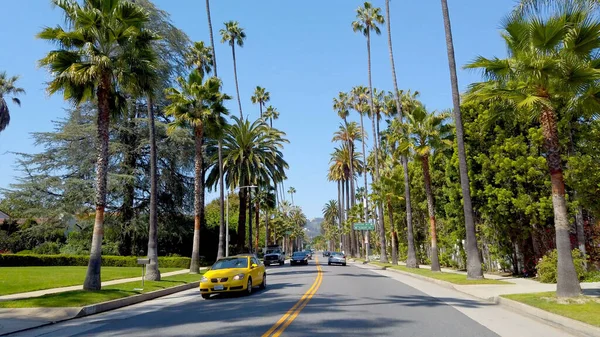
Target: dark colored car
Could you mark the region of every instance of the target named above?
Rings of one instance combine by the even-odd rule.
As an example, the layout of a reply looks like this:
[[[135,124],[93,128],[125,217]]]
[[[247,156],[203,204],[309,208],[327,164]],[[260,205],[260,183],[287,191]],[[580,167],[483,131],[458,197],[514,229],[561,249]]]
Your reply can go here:
[[[331,254],[330,253],[329,251],[323,251],[322,255],[324,256],[322,257],[327,257]]]
[[[290,265],[303,264],[308,265],[308,257],[306,253],[307,252],[294,252],[290,260]]]

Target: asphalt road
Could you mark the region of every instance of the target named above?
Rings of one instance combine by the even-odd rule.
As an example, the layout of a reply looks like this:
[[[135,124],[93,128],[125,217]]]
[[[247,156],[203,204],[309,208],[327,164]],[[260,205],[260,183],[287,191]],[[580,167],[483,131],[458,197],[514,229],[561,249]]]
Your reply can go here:
[[[382,271],[360,265],[328,266],[325,258],[319,256],[319,267],[314,260],[307,266],[268,267],[268,288],[248,296],[220,296],[204,301],[196,289],[113,311],[57,324],[25,332],[18,336],[306,336],[447,336],[451,337],[526,336],[570,336],[561,331],[490,304],[476,301],[449,289],[387,271]]]

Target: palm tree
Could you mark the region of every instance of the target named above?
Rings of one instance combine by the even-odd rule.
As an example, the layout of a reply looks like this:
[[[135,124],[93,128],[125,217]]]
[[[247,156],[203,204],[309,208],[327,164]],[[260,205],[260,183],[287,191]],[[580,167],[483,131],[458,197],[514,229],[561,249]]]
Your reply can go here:
[[[8,77],[7,72],[0,72],[0,133],[9,125],[10,121],[10,115],[7,103],[5,97],[11,96],[13,103],[14,103],[20,106],[21,102],[17,96],[21,94],[25,94],[25,90],[21,88],[15,86],[15,82],[20,78],[18,76]]]
[[[384,17],[380,14],[381,9],[372,7],[371,2],[365,2],[363,6],[357,9],[357,20],[352,23],[353,32],[360,32],[365,36],[367,41],[368,63],[368,71],[370,103],[370,111],[372,119],[372,127],[374,146],[373,151],[376,153],[375,158],[375,182],[379,181],[379,167],[377,151],[377,140],[375,128],[376,118],[373,103],[373,91],[371,71],[371,50],[370,45],[371,31],[375,32],[378,35],[382,34],[377,24],[384,24]],[[386,244],[385,229],[383,221],[383,211],[380,204],[377,208],[378,210],[378,220],[379,234],[381,249],[380,260],[383,264],[388,262],[386,248]]]
[[[195,176],[194,193],[195,197],[194,208],[195,213],[194,220],[194,235],[192,255],[190,267],[190,273],[199,273],[199,255],[201,216],[204,210],[204,191],[205,187],[203,176],[203,150],[206,125],[212,123],[225,124],[220,121],[223,114],[229,113],[222,103],[230,98],[228,95],[221,93],[221,81],[214,76],[205,81],[198,70],[194,69],[186,79],[179,77],[177,81],[181,89],[172,88],[166,89],[166,97],[172,102],[166,109],[167,115],[176,119],[169,127],[171,131],[177,128],[189,128],[193,130],[195,146]]]
[[[465,219],[467,262],[467,278],[472,279],[479,279],[483,278],[483,274],[479,252],[477,245],[476,231],[470,191],[470,183],[469,179],[464,140],[464,132],[462,119],[462,115],[460,109],[460,95],[458,85],[454,48],[449,14],[447,0],[441,0],[446,40],[448,61],[449,65],[452,90],[454,117],[458,150],[459,168],[460,180],[463,199],[463,208]]]
[[[421,163],[423,171],[425,189],[429,216],[430,228],[431,250],[431,271],[440,271],[437,242],[437,236],[435,212],[435,208],[431,183],[429,161],[431,154],[436,151],[440,151],[452,145],[452,128],[447,123],[449,115],[445,113],[437,114],[427,112],[424,106],[420,104],[410,111],[406,111],[407,123],[402,127],[406,130],[403,132],[400,149],[411,149],[415,156]]]
[[[89,263],[83,288],[87,290],[99,290],[101,286],[101,252],[106,195],[108,158],[108,143],[110,114],[118,112],[120,107],[115,107],[115,102],[124,102],[118,91],[117,80],[122,82],[135,77],[129,62],[145,62],[139,59],[126,61],[124,56],[132,46],[136,46],[142,41],[148,42],[149,31],[143,29],[148,20],[148,15],[141,7],[129,1],[121,0],[106,2],[84,0],[81,5],[75,0],[52,0],[53,4],[63,10],[68,26],[67,31],[60,26],[44,28],[36,37],[49,41],[59,47],[48,53],[39,63],[50,70],[53,78],[46,88],[51,95],[62,90],[64,98],[78,104],[90,101],[95,97],[98,105],[97,129],[98,151],[96,170],[96,212]]]
[[[266,119],[269,119],[270,123],[270,127],[273,127],[273,119],[277,120],[278,119],[280,114],[278,110],[271,105],[266,108],[264,115],[265,120]]]
[[[266,91],[266,89],[262,87],[258,86],[255,89],[254,95],[251,98],[252,103],[255,104],[259,104],[260,112],[260,118],[263,118],[263,107],[266,103],[270,101],[270,93]]]
[[[214,63],[213,55],[213,51],[211,47],[207,47],[203,41],[194,42],[186,56],[188,65],[196,69],[203,78],[207,75],[211,73]]]
[[[500,99],[513,105],[511,110],[524,113],[528,119],[537,118],[541,124],[547,163],[551,177],[556,243],[558,254],[558,274],[557,297],[570,297],[579,295],[581,291],[571,254],[570,231],[566,201],[562,159],[557,124],[557,109],[570,109],[569,113],[583,115],[598,111],[598,103],[596,98],[599,93],[596,52],[600,38],[597,28],[600,21],[584,9],[574,8],[543,15],[510,16],[503,25],[503,35],[509,50],[509,57],[505,59],[479,57],[465,67],[482,69],[487,81],[473,85],[466,99],[485,101]]]
[[[239,27],[239,23],[236,21],[229,21],[224,23],[225,28],[220,30],[220,33],[222,38],[221,42],[223,43],[228,42],[232,49],[233,64],[234,68],[234,75],[236,87],[236,91],[240,114],[240,118],[243,118],[241,99],[239,92],[239,87],[238,83],[237,70],[235,48],[236,43],[239,47],[243,47],[246,36],[243,28]]]
[[[251,123],[246,119],[240,119],[233,117],[234,123],[225,129],[223,139],[223,163],[225,184],[230,188],[244,186],[262,181],[282,182],[285,177],[285,170],[289,166],[283,158],[282,149],[284,144],[289,142],[282,131],[269,127],[261,118]],[[238,250],[243,249],[246,236],[246,208],[248,204],[247,192],[245,188],[239,190],[240,204],[240,209],[238,223]],[[217,180],[219,172],[214,166],[210,171],[207,180],[207,185],[214,186]],[[213,141],[209,141],[209,147],[217,146]],[[213,149],[209,152],[216,153]]]
[[[292,205],[294,205],[293,195],[296,193],[296,189],[294,187],[290,187],[288,190],[289,195],[290,193]]]
[[[363,131],[356,122],[352,122],[348,123],[346,122],[340,125],[338,131],[335,132],[332,141],[340,141],[348,146],[349,154],[348,158],[355,158],[355,153],[354,148],[356,140],[362,141],[362,137]],[[355,205],[355,186],[354,182],[356,163],[351,164],[349,160],[347,164],[349,170],[350,192],[349,199],[350,197],[350,205],[346,205],[348,209]],[[354,256],[354,254],[359,253],[358,246],[357,233],[352,230],[351,233],[351,255]]]

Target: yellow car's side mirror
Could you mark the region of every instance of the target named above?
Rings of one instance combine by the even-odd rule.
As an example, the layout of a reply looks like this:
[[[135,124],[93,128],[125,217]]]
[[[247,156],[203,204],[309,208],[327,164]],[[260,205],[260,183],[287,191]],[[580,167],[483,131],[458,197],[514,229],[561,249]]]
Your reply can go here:
[[[255,264],[252,264],[251,267],[251,269],[255,268],[259,265]]]

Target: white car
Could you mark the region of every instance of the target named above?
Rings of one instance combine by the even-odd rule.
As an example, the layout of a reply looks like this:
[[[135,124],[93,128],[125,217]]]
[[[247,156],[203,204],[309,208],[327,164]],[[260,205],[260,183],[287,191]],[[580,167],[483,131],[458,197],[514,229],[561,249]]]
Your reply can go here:
[[[328,265],[337,264],[341,264],[342,266],[346,266],[346,255],[340,252],[331,252],[328,259]]]

